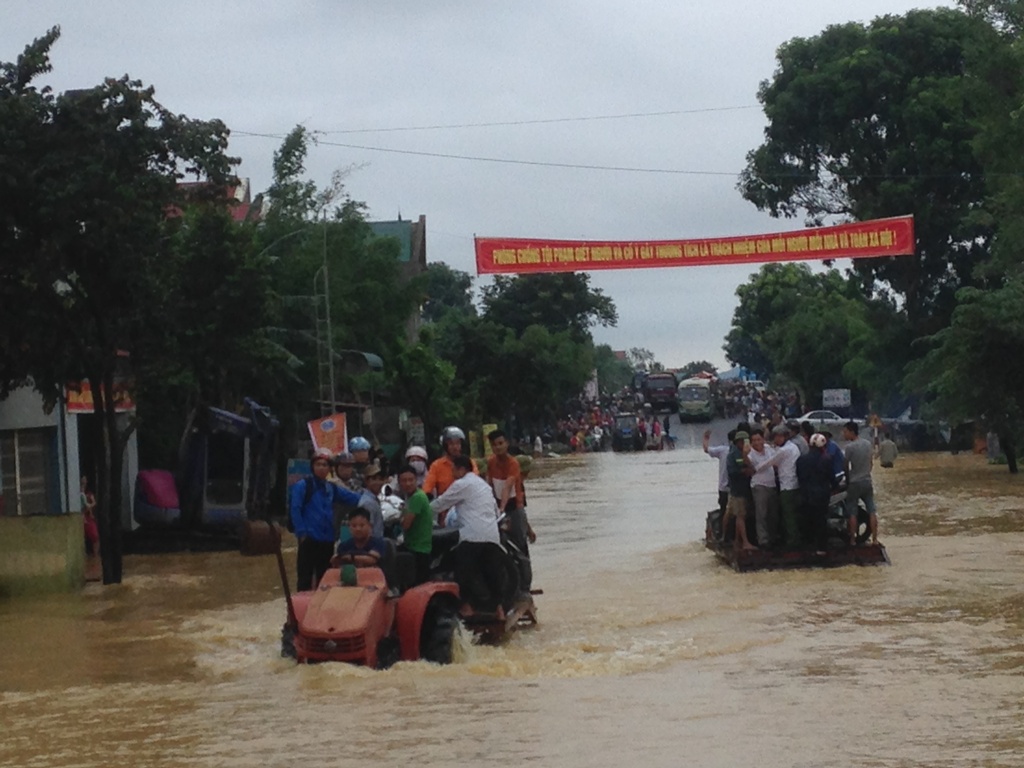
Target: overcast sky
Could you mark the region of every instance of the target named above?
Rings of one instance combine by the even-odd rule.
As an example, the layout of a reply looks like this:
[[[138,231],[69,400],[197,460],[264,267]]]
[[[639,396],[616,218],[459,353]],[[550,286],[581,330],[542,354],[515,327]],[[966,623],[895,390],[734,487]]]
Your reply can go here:
[[[760,143],[765,122],[756,100],[758,84],[773,75],[775,48],[794,36],[812,36],[832,24],[936,5],[897,0],[821,0],[633,2],[528,0],[501,3],[463,0],[326,2],[136,2],[4,1],[0,32],[0,60],[12,62],[28,42],[58,23],[62,29],[47,82],[58,90],[94,85],[105,76],[129,75],[154,86],[163,105],[194,118],[221,118],[234,132],[230,152],[243,160],[238,172],[260,190],[268,186],[277,139],[240,134],[284,134],[298,123],[324,133],[308,159],[309,175],[323,185],[335,169],[354,168],[345,182],[353,198],[367,202],[371,220],[427,215],[428,258],[474,273],[473,236],[644,240],[756,234],[797,228],[803,221],[774,221],[741,198],[735,187],[747,153]],[[735,289],[753,273],[750,268],[712,266],[599,272],[591,278],[618,306],[618,328],[595,330],[596,339],[618,348],[647,347],[669,367],[704,358],[723,367],[722,345],[736,303]],[[651,173],[524,165],[421,155],[383,150],[702,173]],[[384,130],[511,122],[519,125]]]

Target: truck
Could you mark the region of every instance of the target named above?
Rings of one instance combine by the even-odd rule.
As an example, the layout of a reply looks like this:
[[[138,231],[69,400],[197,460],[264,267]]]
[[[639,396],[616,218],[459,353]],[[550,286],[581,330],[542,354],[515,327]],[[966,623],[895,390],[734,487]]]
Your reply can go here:
[[[642,392],[645,405],[649,404],[654,412],[665,411],[678,412],[676,379],[672,373],[650,373],[644,380],[642,386]]]
[[[688,378],[679,383],[676,394],[680,420],[710,421],[714,413],[714,394],[712,380],[705,378]]]

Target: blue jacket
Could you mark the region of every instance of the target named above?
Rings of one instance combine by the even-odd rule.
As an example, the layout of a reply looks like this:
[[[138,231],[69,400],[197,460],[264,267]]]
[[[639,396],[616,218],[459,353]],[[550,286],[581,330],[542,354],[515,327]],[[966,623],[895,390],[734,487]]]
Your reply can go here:
[[[306,493],[306,485],[310,478],[304,478],[293,485],[289,492],[289,511],[296,538],[307,537],[316,541],[331,542],[335,540],[333,517],[333,503],[337,502],[355,507],[361,499],[359,495],[332,483],[314,478],[314,490],[308,504],[304,505]]]

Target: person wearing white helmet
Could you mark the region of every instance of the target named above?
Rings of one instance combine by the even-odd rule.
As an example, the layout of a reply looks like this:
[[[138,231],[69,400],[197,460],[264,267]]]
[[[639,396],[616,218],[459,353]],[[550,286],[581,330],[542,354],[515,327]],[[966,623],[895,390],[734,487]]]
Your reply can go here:
[[[430,465],[422,487],[428,495],[440,496],[449,488],[454,481],[454,466],[452,462],[456,456],[462,456],[465,433],[460,428],[453,426],[448,426],[442,432],[440,440],[443,454]],[[479,476],[479,471],[475,462],[470,459],[473,473]]]
[[[806,537],[814,541],[819,552],[824,551],[827,541],[828,529],[827,524],[828,506],[836,481],[832,468],[832,462],[826,451],[828,439],[823,433],[813,433],[808,441],[809,451],[796,460],[796,469],[803,506],[803,517],[807,524],[811,535]]]
[[[422,488],[426,477],[428,466],[428,455],[426,449],[422,446],[414,445],[409,447],[405,453],[405,457],[407,464],[416,472],[417,488]]]

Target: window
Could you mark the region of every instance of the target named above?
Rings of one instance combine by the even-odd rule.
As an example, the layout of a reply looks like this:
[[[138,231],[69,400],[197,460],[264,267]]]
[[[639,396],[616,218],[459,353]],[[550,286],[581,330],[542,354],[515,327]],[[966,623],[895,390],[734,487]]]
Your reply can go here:
[[[35,515],[59,512],[59,480],[56,451],[56,428],[42,428],[10,431],[0,431],[0,497],[3,501],[0,510],[4,515]]]

